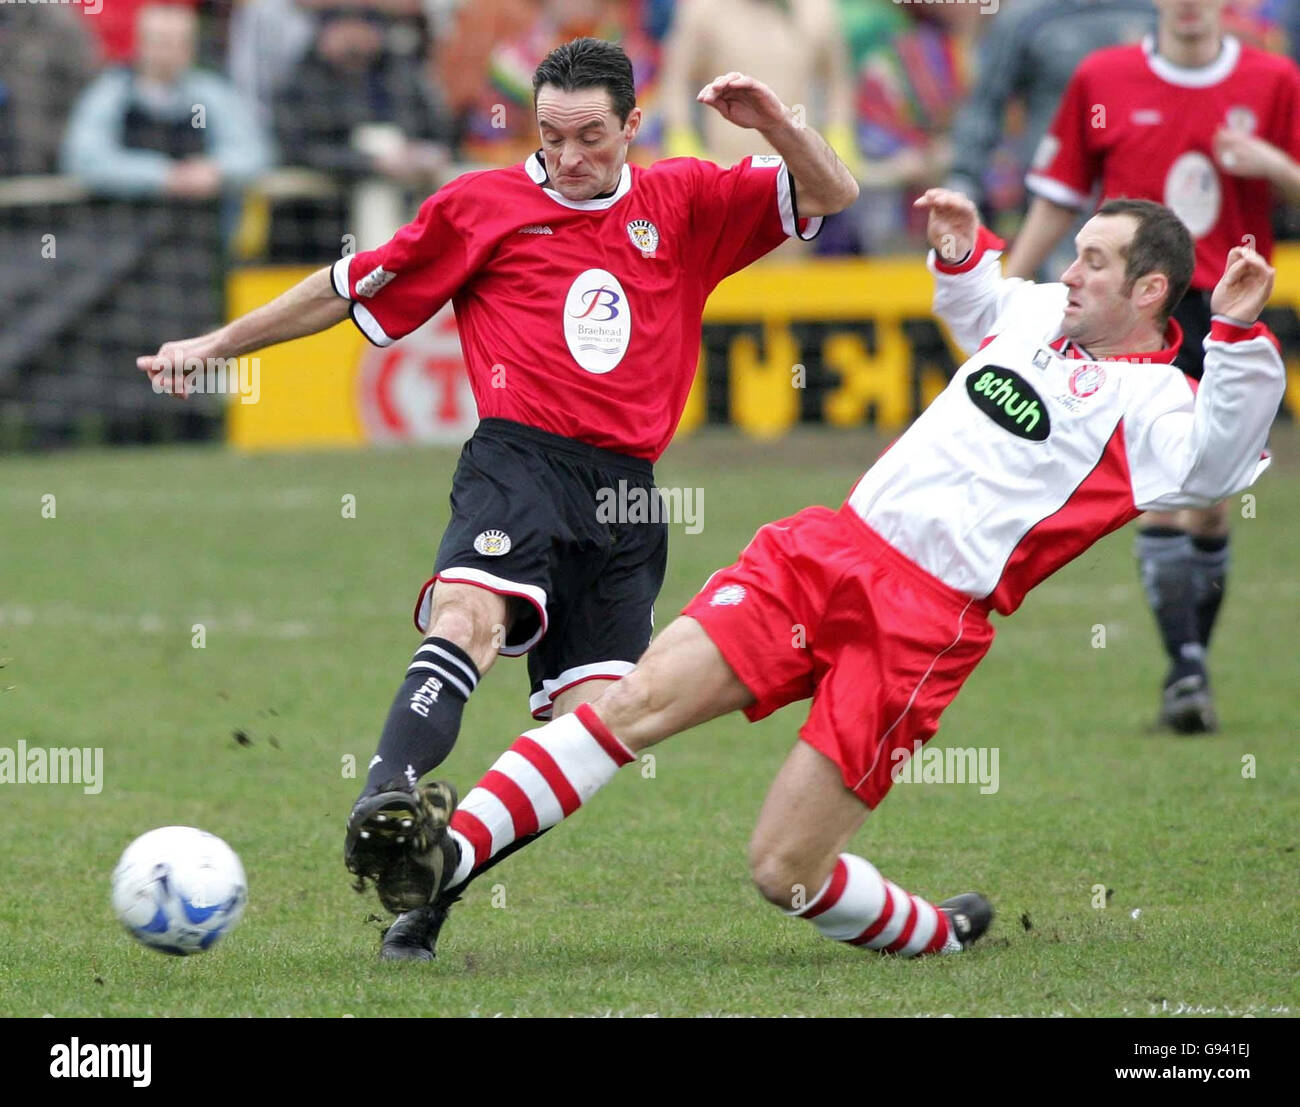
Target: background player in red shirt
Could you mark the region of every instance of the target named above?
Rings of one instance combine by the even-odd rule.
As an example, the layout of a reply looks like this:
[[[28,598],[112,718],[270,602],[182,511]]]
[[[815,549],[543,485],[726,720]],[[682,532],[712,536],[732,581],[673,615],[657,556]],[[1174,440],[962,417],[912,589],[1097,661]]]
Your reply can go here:
[[[790,238],[815,236],[824,215],[846,208],[857,196],[856,182],[823,140],[760,82],[733,71],[706,85],[698,98],[737,126],[756,130],[778,154],[748,158],[729,170],[695,159],[672,159],[644,169],[626,164],[641,121],[628,57],[614,44],[582,38],[554,50],[534,73],[534,95],[542,149],[519,166],[463,175],[426,200],[417,217],[382,247],[340,259],[270,303],[206,336],[167,344],[137,365],[165,387],[184,386],[182,370],[322,330],[350,315],[369,340],[384,346],[418,328],[451,299],[481,421],[462,454],[451,492],[452,513],[415,614],[422,641],[388,715],[365,787],[349,819],[344,859],[359,883],[374,879],[384,906],[395,912],[426,903],[441,874],[429,838],[456,805],[450,786],[417,782],[451,752],[469,694],[498,655],[528,654],[534,715],[569,712],[630,670],[647,645],[666,560],[666,523],[602,519],[600,493],[628,486],[653,492],[652,464],[672,437],[696,370],[704,301],[717,282]]]
[[[1050,132],[1043,138],[1026,181],[1035,198],[1005,265],[1006,275],[1030,278],[1094,196],[1154,199],[1172,208],[1193,234],[1197,262],[1191,286],[1174,314],[1185,335],[1177,364],[1190,376],[1199,380],[1210,312],[1208,300],[1231,249],[1244,243],[1271,259],[1273,206],[1276,194],[1300,204],[1300,71],[1292,61],[1242,44],[1222,31],[1223,0],[1155,0],[1158,16],[1156,36],[1138,45],[1101,49],[1084,60],[1070,82]],[[1226,504],[1208,510],[1148,514],[1139,528],[1137,551],[1143,584],[1170,661],[1159,722],[1185,734],[1217,729],[1205,654],[1225,590],[1229,556],[1229,534]]]

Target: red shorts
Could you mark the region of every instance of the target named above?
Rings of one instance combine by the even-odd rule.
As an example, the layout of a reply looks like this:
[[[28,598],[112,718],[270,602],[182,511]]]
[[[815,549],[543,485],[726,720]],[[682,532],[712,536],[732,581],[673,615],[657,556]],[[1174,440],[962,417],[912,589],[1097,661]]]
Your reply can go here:
[[[937,730],[940,715],[992,643],[994,632],[984,603],[953,590],[893,548],[846,506],[839,511],[816,506],[760,528],[735,565],[715,573],[682,613],[697,620],[757,702],[745,711],[753,722],[794,701],[812,697],[812,706],[799,736],[838,765],[846,786],[873,809],[892,786],[891,770],[903,763],[891,753],[929,739]]]

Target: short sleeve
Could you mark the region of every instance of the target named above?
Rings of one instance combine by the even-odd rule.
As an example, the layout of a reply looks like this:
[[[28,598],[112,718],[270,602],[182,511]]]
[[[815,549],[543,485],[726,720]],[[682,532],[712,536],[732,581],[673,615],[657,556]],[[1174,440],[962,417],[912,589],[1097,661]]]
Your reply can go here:
[[[1268,139],[1290,156],[1293,160],[1300,161],[1300,69],[1287,58],[1279,83],[1281,87],[1275,100],[1274,130]]]
[[[1086,209],[1090,206],[1093,187],[1101,172],[1099,156],[1089,145],[1089,134],[1093,112],[1093,97],[1089,95],[1086,67],[1080,67],[1071,78],[1051,126],[1038,145],[1026,177],[1026,185],[1031,192],[1061,206]]]
[[[415,220],[400,229],[389,242],[378,248],[343,257],[333,267],[332,276],[335,293],[352,302],[351,315],[357,326],[374,345],[387,346],[417,329],[440,310],[483,263],[491,248],[491,232],[485,222],[476,216],[468,200],[470,179],[483,174],[468,174],[450,182],[424,202]]]
[[[822,217],[800,218],[794,183],[782,158],[774,155],[754,155],[725,170],[710,162],[693,160],[692,232],[700,250],[709,288],[777,247],[789,237],[811,240],[821,231]]]

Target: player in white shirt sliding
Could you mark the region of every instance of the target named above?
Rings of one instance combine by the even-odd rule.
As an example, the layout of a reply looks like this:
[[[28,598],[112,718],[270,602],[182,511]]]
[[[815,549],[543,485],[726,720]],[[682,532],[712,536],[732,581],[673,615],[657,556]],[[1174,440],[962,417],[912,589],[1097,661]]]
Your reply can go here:
[[[1010,615],[1030,588],[1141,511],[1206,505],[1249,486],[1267,463],[1261,453],[1284,387],[1284,367],[1272,335],[1256,320],[1273,287],[1274,270],[1251,249],[1234,248],[1211,299],[1214,314],[1198,393],[1173,363],[1182,333],[1169,314],[1192,278],[1194,245],[1172,211],[1150,201],[1111,201],[1086,224],[1076,239],[1078,255],[1056,285],[1001,278],[1000,242],[980,226],[974,205],[960,193],[935,189],[916,202],[929,211],[929,242],[954,265],[931,253],[936,311],[971,356],[932,405],[862,478],[838,511],[816,506],[760,529],[735,565],[716,573],[629,673],[593,704],[521,736],[463,801],[438,846],[446,875],[430,907],[402,916],[390,931],[388,947],[426,960],[449,908],[468,879],[576,810],[641,751],[674,734],[736,709],[755,720],[792,701],[812,697],[810,713],[764,804],[750,847],[752,876],[764,898],[837,941],[905,956],[961,951],[986,931],[993,914],[988,901],[974,892],[935,905],[885,880],[869,861],[845,852],[851,838],[888,790],[907,753],[936,732],[939,716],[992,643],[989,611]]]

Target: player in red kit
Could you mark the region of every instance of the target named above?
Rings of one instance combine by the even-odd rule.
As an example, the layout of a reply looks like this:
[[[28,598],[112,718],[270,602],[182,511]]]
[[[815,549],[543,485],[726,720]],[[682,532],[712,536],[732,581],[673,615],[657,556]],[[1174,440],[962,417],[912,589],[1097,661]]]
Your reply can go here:
[[[858,186],[827,145],[763,84],[736,72],[718,77],[698,97],[738,126],[757,130],[778,154],[750,157],[728,170],[694,159],[674,159],[640,170],[625,161],[641,121],[628,58],[616,45],[581,38],[552,51],[533,75],[541,149],[520,166],[463,175],[438,191],[385,246],[340,259],[271,303],[207,336],[166,345],[137,364],[155,379],[167,378],[190,358],[229,357],[324,329],[349,315],[370,341],[383,347],[416,329],[451,300],[481,424],[463,450],[451,493],[452,512],[429,579],[416,600],[416,624],[424,636],[390,710],[363,790],[348,820],[344,860],[362,888],[371,879],[393,913],[426,904],[441,878],[441,853],[432,846],[457,802],[450,785],[418,781],[447,756],[456,740],[465,702],[497,655],[528,655],[534,716],[563,715],[630,671],[650,639],[652,608],[666,568],[666,522],[607,521],[598,507],[602,490],[628,488],[654,494],[653,464],[674,434],[696,369],[704,303],[716,283],[793,237],[813,238],[824,216],[852,204]]]
[[[1177,364],[1198,381],[1210,322],[1209,298],[1232,248],[1244,244],[1271,258],[1273,208],[1277,195],[1300,204],[1300,71],[1292,61],[1243,45],[1222,31],[1223,0],[1154,0],[1159,15],[1156,34],[1139,45],[1100,50],[1086,58],[1071,79],[1050,132],[1043,138],[1026,181],[1035,199],[1004,267],[1008,276],[1031,277],[1082,209],[1090,208],[1096,196],[1142,198],[1163,202],[1180,217],[1194,237],[1196,264],[1190,288],[1174,314],[1185,336]],[[1205,510],[1147,514],[1138,533],[1137,552],[1143,585],[1170,661],[1163,688],[1160,723],[1184,734],[1217,729],[1205,654],[1225,590],[1229,557],[1229,531],[1225,504]]]

